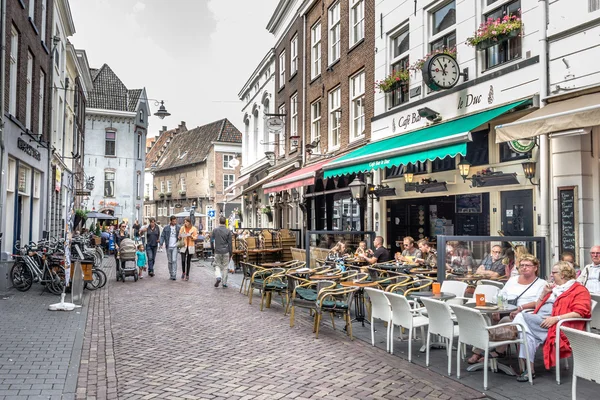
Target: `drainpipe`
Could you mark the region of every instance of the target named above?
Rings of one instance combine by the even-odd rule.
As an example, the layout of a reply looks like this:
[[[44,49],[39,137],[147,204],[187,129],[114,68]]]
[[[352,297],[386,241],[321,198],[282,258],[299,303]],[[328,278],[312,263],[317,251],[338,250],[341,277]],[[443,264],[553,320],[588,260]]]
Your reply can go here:
[[[303,54],[303,69],[304,73],[301,75],[303,76],[302,97],[303,110],[302,117],[302,162],[301,169],[306,163],[306,131],[305,127],[306,111],[307,113],[306,106],[307,102],[306,101],[306,58],[307,58],[305,54]],[[307,25],[306,17],[306,13],[303,16],[303,52],[306,52],[306,23]]]
[[[539,142],[540,184],[539,188],[540,212],[540,235],[546,239],[546,255],[547,265],[544,266],[547,270],[551,260],[552,250],[550,232],[550,192],[551,180],[550,182],[549,143],[548,136],[545,134],[539,137]],[[545,99],[548,95],[548,77],[549,73],[547,32],[548,24],[548,4],[547,0],[540,0],[541,10],[543,18],[543,28],[541,31],[540,43],[541,41],[540,67],[542,70],[540,74],[540,108],[544,106]]]
[[[4,94],[6,81],[5,78],[6,40],[6,0],[0,0],[1,4],[0,31],[1,39],[0,62],[0,86],[2,94],[0,97],[0,170],[4,172],[4,155],[5,151],[4,134],[4,120],[5,98]],[[3,186],[0,191],[0,227],[4,229],[4,198],[6,191]],[[0,188],[2,185],[3,179],[0,175]],[[4,174],[7,176],[8,173]]]

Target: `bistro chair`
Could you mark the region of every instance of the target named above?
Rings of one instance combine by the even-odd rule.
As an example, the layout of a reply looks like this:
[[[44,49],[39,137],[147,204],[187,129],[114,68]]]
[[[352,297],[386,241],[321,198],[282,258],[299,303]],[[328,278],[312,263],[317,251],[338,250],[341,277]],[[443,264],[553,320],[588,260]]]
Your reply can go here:
[[[272,296],[273,293],[278,293],[282,299],[282,303],[287,309],[287,302],[289,299],[287,295],[287,282],[285,278],[285,268],[272,268],[269,270],[270,274],[264,277],[262,284],[261,295],[261,304],[260,311],[263,311],[263,307],[266,296],[267,302],[267,308],[270,308]],[[286,294],[286,298],[284,302],[283,296],[284,292]]]
[[[258,270],[264,270],[265,268],[246,262],[240,262],[241,267],[243,276],[242,281],[240,287],[240,293],[245,293],[243,294],[248,295],[250,291],[250,284],[253,274]]]
[[[425,307],[426,307],[429,319],[429,326],[427,335],[426,352],[426,366],[429,366],[430,345],[431,335],[437,335],[445,339],[448,362],[448,376],[451,376],[452,343],[455,337],[458,337],[459,333],[459,327],[454,324],[452,312],[448,304],[445,302],[439,300],[422,297],[421,300]]]
[[[484,294],[485,296],[486,302],[495,304],[497,300],[497,296],[501,289],[496,286],[490,285],[482,284],[476,286],[474,293],[472,298],[467,299],[467,303],[474,303],[476,300],[476,294]]]
[[[353,340],[351,319],[350,310],[354,295],[358,288],[356,287],[344,287],[342,288],[324,288],[319,291],[316,303],[315,304],[315,314],[314,325],[316,337],[314,338],[318,338],[319,328],[323,313],[329,313],[331,316],[332,326],[335,331],[335,315],[337,314],[342,316],[344,320],[347,334]]]
[[[385,292],[381,290],[368,287],[364,289],[370,300],[371,306],[370,320],[371,330],[371,336],[372,346],[375,346],[374,330],[374,320],[377,319],[384,321],[387,325],[386,334],[386,351],[390,351],[389,349],[390,339],[389,335],[391,323],[391,306],[389,301],[385,294]]]
[[[598,368],[598,361],[600,358],[600,335],[595,334],[578,330],[571,328],[565,327],[561,329],[567,337],[571,346],[573,355],[572,397],[572,400],[576,400],[577,378],[579,377],[596,383],[600,383],[600,368]]]
[[[590,329],[600,330],[600,307],[597,306],[593,309],[592,314],[592,319],[590,322]],[[591,296],[592,300],[598,302],[596,303],[600,303],[600,294],[591,294]]]
[[[394,334],[394,326],[399,326],[408,330],[408,361],[412,363],[412,343],[413,331],[416,327],[421,329],[421,336],[424,346],[425,344],[425,333],[424,328],[429,324],[429,319],[419,313],[422,309],[416,309],[411,307],[411,302],[404,296],[399,294],[388,292],[383,292],[390,302],[391,308],[391,315],[392,319],[390,324],[388,337],[390,353],[393,354]]]
[[[444,280],[441,286],[441,292],[446,293],[452,293],[457,297],[446,301],[450,304],[464,304],[466,298],[465,295],[468,285],[466,282],[457,281],[449,280]]]
[[[331,289],[336,287],[336,282],[327,280],[313,281],[308,280],[293,274],[287,274],[288,280],[288,290],[291,290],[291,295],[288,304],[290,315],[290,327],[293,327],[295,323],[295,308],[297,307],[309,309],[311,313],[314,311],[319,292],[325,288]]]
[[[500,290],[504,287],[505,283],[498,280],[496,280],[482,279],[477,282],[478,285],[489,285],[498,287]]]

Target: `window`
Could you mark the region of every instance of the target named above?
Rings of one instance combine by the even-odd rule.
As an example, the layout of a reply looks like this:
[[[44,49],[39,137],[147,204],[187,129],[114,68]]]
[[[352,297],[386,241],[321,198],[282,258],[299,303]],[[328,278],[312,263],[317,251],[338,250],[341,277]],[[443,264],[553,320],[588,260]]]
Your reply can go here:
[[[291,56],[290,67],[290,75],[294,75],[297,72],[298,68],[298,37],[296,34],[292,39],[290,45]]]
[[[105,136],[105,156],[116,156],[116,132],[114,131],[106,131]]]
[[[47,9],[47,0],[41,0],[41,7],[42,11],[41,18],[41,38],[42,42],[46,42],[46,29]]]
[[[136,197],[139,198],[141,194],[141,184],[140,175],[141,177],[139,170],[136,176]]]
[[[402,70],[407,70],[409,67],[409,31],[408,26],[401,28],[401,32],[392,37],[391,42],[391,73]],[[394,107],[406,103],[409,99],[409,89],[408,85],[403,85],[393,90],[389,95],[389,107]]]
[[[365,109],[364,105],[365,101],[365,72],[363,71],[350,78],[350,99],[351,105],[350,114],[350,141],[360,138],[364,135],[365,127]]]
[[[518,160],[526,159],[531,158],[532,153],[530,152],[524,154],[516,152],[506,143],[500,143],[499,147],[500,153],[500,161],[503,162]]]
[[[107,197],[114,197],[115,191],[115,172],[113,171],[105,171],[104,176],[104,196]]]
[[[230,165],[230,161],[233,160],[234,156],[234,155],[229,154],[225,154],[223,157],[223,169],[233,169],[235,168]]]
[[[146,183],[145,186],[145,197],[149,197],[150,195],[150,183]]]
[[[180,180],[180,189],[182,192],[186,192],[187,188],[186,181],[185,177],[181,177]]]
[[[175,213],[174,208],[173,206],[169,206],[169,215],[174,215]],[[166,208],[165,209],[166,211]]]
[[[290,137],[294,136],[298,136],[298,117],[297,94],[295,94],[291,97],[290,102],[290,109],[291,113],[290,122]]]
[[[28,168],[22,165],[19,166],[18,179],[18,191],[20,194],[29,195],[30,191],[30,176],[31,170]]]
[[[354,45],[364,38],[364,0],[352,0],[350,15],[350,46]]]
[[[506,62],[519,58],[521,54],[521,37],[518,35],[485,50],[485,68],[487,69]],[[520,15],[521,0],[516,0],[500,7],[484,16],[485,20],[489,18],[494,20],[503,18],[505,16]]]
[[[165,193],[165,183],[166,182],[162,181],[160,183],[160,191],[161,193]]]
[[[167,193],[172,193],[172,184],[171,180],[167,180],[166,183],[167,189]]]
[[[31,22],[35,22],[35,0],[29,0],[29,18],[33,21]]]
[[[456,1],[451,1],[442,7],[438,9],[432,13],[432,35],[435,35],[453,26],[456,22]]]
[[[140,123],[144,123],[145,119],[145,115],[144,110],[140,109],[139,112],[139,121]]]
[[[18,69],[19,35],[14,25],[11,30],[10,46],[10,58],[9,81],[9,113],[14,116],[16,116],[17,108],[17,75]]]
[[[312,56],[311,69],[311,78],[313,79],[321,74],[321,24],[320,22],[311,27],[311,52]]]
[[[45,73],[42,71],[40,71],[39,86],[39,92],[38,115],[38,129],[37,134],[42,136],[44,124],[44,118],[45,84]]]
[[[330,151],[340,146],[341,105],[341,89],[338,87],[329,93],[329,138],[328,142]]]
[[[284,127],[281,131],[280,130],[278,141],[279,146],[278,153],[281,158],[285,155],[285,126]],[[285,114],[285,104],[279,107],[279,114]],[[284,124],[285,125],[285,121]]]
[[[485,131],[472,132],[472,141],[467,143],[467,153],[465,158],[470,162],[472,166],[485,165],[489,163],[489,130],[483,130]]]
[[[588,0],[588,12],[590,12],[590,13],[595,11],[600,10],[600,0]]]
[[[234,183],[234,178],[235,178],[234,174],[224,174],[223,177],[223,188],[224,190]]]
[[[443,36],[430,43],[430,50],[433,51],[437,50],[441,50],[445,48],[450,49],[456,47],[456,33],[453,31]]]
[[[33,75],[33,55],[28,51],[27,66],[26,93],[26,118],[25,125],[26,129],[31,130],[32,126],[31,127],[32,117],[32,97]]]
[[[447,171],[456,169],[456,161],[455,157],[449,156],[448,156],[443,159],[438,158],[432,161],[432,172],[436,172]]]
[[[144,210],[145,208],[144,215],[145,216],[147,216],[145,217],[151,216],[151,206],[149,205],[145,205]]]
[[[328,63],[332,64],[340,58],[340,4],[338,0],[329,10],[329,58]]]
[[[321,122],[321,101],[319,100],[311,103],[311,144],[316,142],[320,144],[318,144],[317,148],[310,149],[314,152],[318,153],[320,152]]]
[[[137,156],[138,160],[141,160],[143,155],[142,134],[138,134],[137,137]]]
[[[14,192],[15,188],[15,181],[16,161],[13,159],[9,159],[8,162],[8,168],[7,187],[7,191],[10,192]]]
[[[279,56],[279,86],[280,88],[284,86],[285,84],[285,51],[282,51]]]

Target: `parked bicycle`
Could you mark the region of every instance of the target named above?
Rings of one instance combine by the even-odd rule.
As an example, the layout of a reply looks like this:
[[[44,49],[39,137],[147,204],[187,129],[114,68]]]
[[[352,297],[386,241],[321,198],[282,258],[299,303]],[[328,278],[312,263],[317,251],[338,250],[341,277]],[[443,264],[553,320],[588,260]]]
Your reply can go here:
[[[30,289],[35,281],[43,285],[53,294],[60,294],[64,291],[65,285],[65,278],[64,259],[61,257],[52,257],[52,253],[57,253],[57,249],[49,246],[53,244],[49,242],[41,242],[37,244],[32,242],[28,245],[21,246],[17,241],[16,248],[20,254],[14,254],[15,262],[10,272],[10,278],[13,286],[18,290],[24,292]]]

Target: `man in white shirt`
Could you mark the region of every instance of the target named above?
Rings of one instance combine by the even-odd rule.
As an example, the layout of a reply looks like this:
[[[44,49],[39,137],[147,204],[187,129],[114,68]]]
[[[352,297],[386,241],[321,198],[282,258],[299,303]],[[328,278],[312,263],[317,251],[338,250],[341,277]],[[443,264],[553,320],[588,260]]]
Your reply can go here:
[[[591,248],[590,253],[592,259],[592,263],[587,265],[583,269],[582,267],[581,273],[577,279],[577,281],[583,285],[588,289],[590,293],[600,293],[600,245],[596,245]]]

